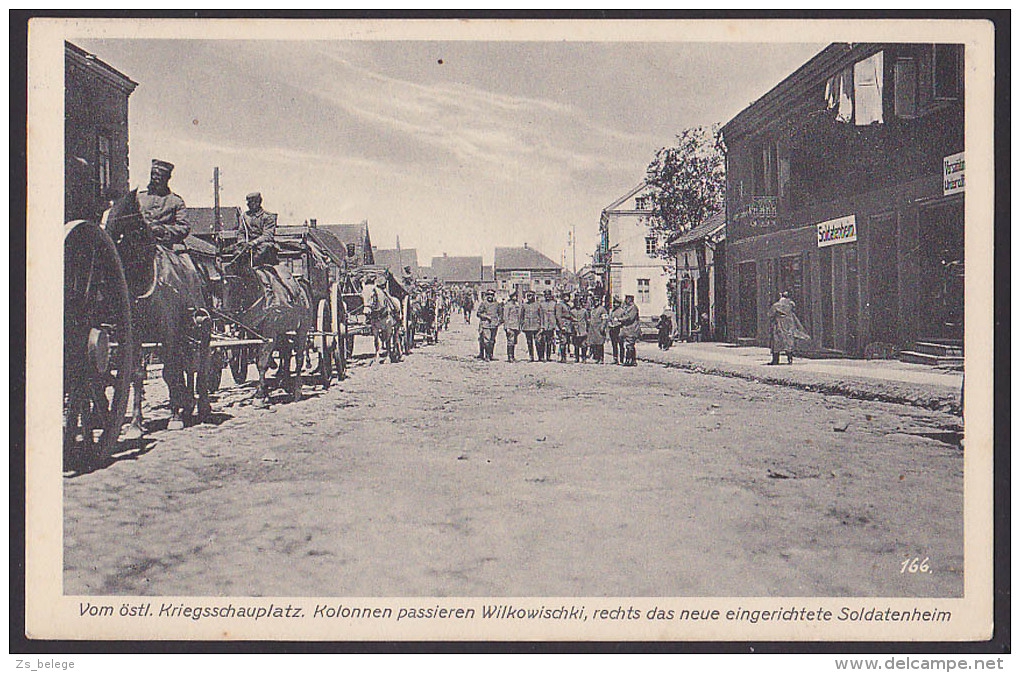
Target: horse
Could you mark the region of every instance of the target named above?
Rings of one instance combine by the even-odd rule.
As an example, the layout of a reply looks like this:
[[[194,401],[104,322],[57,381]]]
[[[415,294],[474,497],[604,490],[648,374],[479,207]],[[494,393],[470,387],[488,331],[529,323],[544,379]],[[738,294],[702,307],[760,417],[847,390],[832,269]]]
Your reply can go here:
[[[117,247],[132,300],[132,319],[135,360],[132,375],[133,392],[130,423],[124,434],[125,440],[137,439],[144,435],[142,412],[145,370],[141,345],[145,342],[157,342],[163,367],[163,378],[168,388],[171,417],[166,429],[177,430],[184,428],[184,420],[195,411],[197,401],[198,421],[206,421],[211,411],[209,399],[210,349],[212,322],[203,278],[189,258],[178,254],[158,244],[141,214],[136,189],[113,203],[103,218],[104,226]]]
[[[375,356],[373,363],[380,364],[382,346],[386,349],[390,362],[399,362],[401,358],[400,345],[400,329],[402,322],[401,308],[399,303],[382,288],[366,282],[362,290],[363,309],[366,319],[372,330],[374,340]]]
[[[225,289],[223,306],[225,313],[246,329],[258,335],[263,341],[258,350],[256,361],[259,377],[255,398],[255,406],[262,408],[269,406],[269,392],[266,379],[274,351],[279,352],[280,362],[278,380],[295,402],[303,398],[301,372],[306,357],[307,334],[314,322],[310,292],[305,286],[295,280],[285,266],[253,266],[253,248],[245,245],[239,245],[221,252],[220,261]],[[296,363],[293,375],[290,368],[292,356]]]

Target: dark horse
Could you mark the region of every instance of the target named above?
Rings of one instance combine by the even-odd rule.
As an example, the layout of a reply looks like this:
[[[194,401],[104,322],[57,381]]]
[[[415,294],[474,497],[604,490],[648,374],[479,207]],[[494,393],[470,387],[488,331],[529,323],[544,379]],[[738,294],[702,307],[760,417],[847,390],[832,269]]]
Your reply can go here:
[[[130,424],[124,435],[127,440],[143,436],[142,403],[145,372],[142,357],[141,343],[156,342],[160,346],[159,355],[163,365],[163,377],[168,387],[171,416],[167,430],[183,429],[185,419],[195,411],[197,395],[198,416],[201,421],[209,417],[210,409],[207,384],[210,366],[210,345],[212,322],[205,297],[202,277],[191,262],[157,244],[139,209],[135,190],[113,204],[104,218],[107,231],[116,244],[132,299],[132,317],[136,364],[132,379],[134,391]]]
[[[288,383],[294,401],[302,399],[301,371],[305,361],[308,331],[313,324],[312,305],[308,289],[294,279],[284,266],[252,266],[252,248],[240,244],[223,251],[221,261],[225,286],[223,308],[234,320],[263,339],[256,362],[259,374],[256,402],[257,406],[268,406],[269,392],[266,382],[266,376],[274,350],[279,353],[280,363],[278,380],[286,387]],[[292,356],[295,364],[294,375],[290,369]]]

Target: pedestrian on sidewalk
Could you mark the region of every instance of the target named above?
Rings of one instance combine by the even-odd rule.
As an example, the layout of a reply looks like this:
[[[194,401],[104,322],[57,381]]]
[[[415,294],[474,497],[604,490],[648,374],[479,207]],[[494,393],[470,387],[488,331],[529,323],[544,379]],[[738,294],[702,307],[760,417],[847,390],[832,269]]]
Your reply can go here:
[[[620,336],[623,346],[623,365],[628,366],[636,366],[636,344],[640,336],[639,311],[635,303],[633,295],[626,295],[620,318]]]
[[[537,339],[542,327],[542,321],[540,305],[536,300],[536,296],[534,292],[529,291],[526,295],[526,302],[522,307],[522,311],[521,328],[524,333],[526,338],[529,356],[529,361],[535,361],[536,355],[536,339],[539,350],[538,356],[540,360],[544,358],[541,351],[542,345],[542,341]]]
[[[556,321],[555,313],[556,303],[553,298],[553,294],[551,290],[545,290],[543,294],[543,300],[540,304],[541,318],[541,326],[539,350],[540,354],[539,359],[546,361],[551,361],[553,353],[554,343],[555,339]]]
[[[556,334],[559,346],[560,362],[567,362],[568,357],[573,334],[573,319],[572,308],[568,302],[570,293],[562,292],[559,299],[555,304],[554,311],[556,326]]]
[[[806,332],[795,312],[796,306],[789,296],[789,292],[783,290],[778,301],[773,304],[770,311],[770,347],[772,358],[770,365],[779,365],[780,354],[786,354],[788,364],[792,364],[797,339],[808,340],[812,337]]]
[[[572,337],[573,341],[575,362],[587,362],[587,347],[586,343],[589,327],[589,313],[582,297],[579,295],[575,297],[573,307],[571,312],[572,324]]]
[[[586,343],[594,361],[600,364],[604,363],[604,345],[607,335],[608,311],[601,301],[593,296],[589,316],[588,333]]]
[[[619,297],[614,296],[612,302],[612,310],[609,314],[607,322],[608,334],[611,343],[613,354],[613,364],[622,364],[623,360],[623,350],[622,341],[620,335],[622,323],[623,309],[622,304]]]
[[[522,327],[523,309],[522,305],[518,303],[518,293],[515,291],[510,294],[507,302],[502,305],[502,320],[506,338],[507,358],[507,362],[511,362],[515,361],[515,351],[518,338]]]
[[[664,351],[669,350],[672,344],[672,336],[673,328],[672,313],[668,308],[663,310],[659,318],[658,327],[658,345],[659,349]]]
[[[478,305],[476,315],[478,319],[479,341],[482,360],[492,361],[496,333],[500,323],[500,310],[495,301],[495,290],[488,290]]]

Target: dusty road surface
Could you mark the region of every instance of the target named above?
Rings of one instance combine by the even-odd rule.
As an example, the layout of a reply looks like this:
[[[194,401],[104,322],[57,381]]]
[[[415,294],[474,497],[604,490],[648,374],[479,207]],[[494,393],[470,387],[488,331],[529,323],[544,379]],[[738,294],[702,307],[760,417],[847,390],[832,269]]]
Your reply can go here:
[[[226,388],[217,395],[215,422],[168,434],[159,405],[150,414],[157,431],[91,471],[67,474],[64,480],[65,594],[231,595],[236,596],[747,596],[962,596],[962,450],[940,439],[958,418],[910,407],[855,400],[644,364],[632,369],[609,365],[477,361],[473,326],[456,317],[439,345],[421,347],[401,364],[355,365],[349,379],[325,392],[306,386],[307,400],[260,410],[250,406],[251,387]],[[930,558],[930,574],[901,573],[904,558]],[[157,400],[163,385],[156,379],[149,387]]]

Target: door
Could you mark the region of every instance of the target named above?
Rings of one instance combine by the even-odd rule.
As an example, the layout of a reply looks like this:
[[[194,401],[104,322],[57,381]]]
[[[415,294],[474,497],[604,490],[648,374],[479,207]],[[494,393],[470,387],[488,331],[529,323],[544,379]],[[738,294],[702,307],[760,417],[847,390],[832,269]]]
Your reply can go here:
[[[740,315],[739,336],[745,338],[757,338],[758,311],[757,302],[757,274],[756,263],[752,261],[740,263],[738,267],[738,296]]]
[[[964,324],[964,211],[963,199],[959,198],[949,202],[922,209],[919,218],[919,237],[921,249],[921,295],[919,305],[922,317],[921,336],[925,339],[956,342],[962,341]]]
[[[897,255],[897,214],[893,212],[869,217],[868,236],[868,304],[870,320],[870,342],[880,342],[898,345],[900,341],[899,314],[899,279]]]

